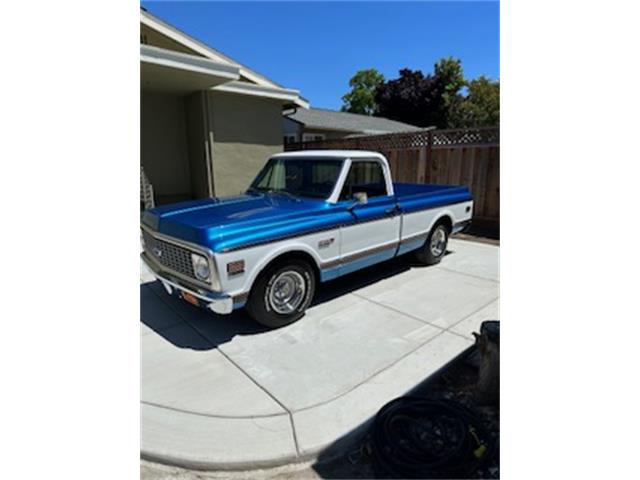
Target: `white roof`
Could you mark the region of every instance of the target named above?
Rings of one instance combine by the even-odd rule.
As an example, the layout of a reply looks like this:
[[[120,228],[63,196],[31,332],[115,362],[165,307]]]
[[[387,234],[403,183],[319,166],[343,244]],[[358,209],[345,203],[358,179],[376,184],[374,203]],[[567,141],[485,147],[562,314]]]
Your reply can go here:
[[[362,158],[370,158],[375,157],[385,160],[384,156],[378,152],[362,150],[303,150],[299,151],[293,151],[276,154],[271,157],[274,158],[307,158],[311,157],[316,158],[329,159]]]

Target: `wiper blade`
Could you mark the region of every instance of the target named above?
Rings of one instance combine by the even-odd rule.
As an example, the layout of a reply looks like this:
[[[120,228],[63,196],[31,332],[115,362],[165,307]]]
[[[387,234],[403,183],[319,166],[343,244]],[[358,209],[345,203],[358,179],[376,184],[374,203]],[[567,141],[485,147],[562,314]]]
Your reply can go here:
[[[302,200],[298,197],[290,192],[289,192],[285,190],[279,190],[271,189],[266,191],[266,193],[277,194],[281,194],[286,196],[296,201],[301,202]]]

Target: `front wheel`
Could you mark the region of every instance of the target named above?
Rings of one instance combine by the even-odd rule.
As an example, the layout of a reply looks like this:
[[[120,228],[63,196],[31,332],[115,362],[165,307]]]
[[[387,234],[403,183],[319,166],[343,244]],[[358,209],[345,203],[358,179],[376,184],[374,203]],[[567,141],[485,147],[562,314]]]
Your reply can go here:
[[[294,322],[303,316],[313,298],[315,287],[315,276],[311,267],[305,262],[301,260],[295,260],[288,263],[275,265],[267,268],[257,279],[251,291],[246,307],[251,317],[259,323],[270,328],[278,328]]]
[[[445,225],[441,223],[436,225],[429,234],[424,245],[416,252],[417,260],[426,265],[438,264],[446,252],[448,241],[449,231]]]

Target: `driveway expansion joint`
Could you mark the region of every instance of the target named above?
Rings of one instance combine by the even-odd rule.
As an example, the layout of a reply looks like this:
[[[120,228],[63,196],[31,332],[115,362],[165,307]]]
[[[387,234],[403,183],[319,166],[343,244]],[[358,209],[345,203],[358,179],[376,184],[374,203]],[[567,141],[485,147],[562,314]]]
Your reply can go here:
[[[398,314],[417,321],[442,331],[441,333],[448,329],[440,326],[406,312],[399,310],[394,307],[379,302],[364,296],[355,293],[351,293],[355,296],[361,299],[374,304],[378,306],[394,312]]]
[[[252,415],[220,415],[183,409],[148,401],[141,400],[141,404],[156,408],[158,408],[186,414],[217,419],[228,419],[232,420],[235,419],[244,420],[253,419],[270,418],[289,415],[291,414],[288,412]]]
[[[492,278],[484,277],[479,275],[471,274],[448,268],[439,264],[434,266],[431,268],[436,268],[440,270],[446,271],[450,273],[456,274],[481,280],[483,280],[498,284],[500,283],[500,281]]]

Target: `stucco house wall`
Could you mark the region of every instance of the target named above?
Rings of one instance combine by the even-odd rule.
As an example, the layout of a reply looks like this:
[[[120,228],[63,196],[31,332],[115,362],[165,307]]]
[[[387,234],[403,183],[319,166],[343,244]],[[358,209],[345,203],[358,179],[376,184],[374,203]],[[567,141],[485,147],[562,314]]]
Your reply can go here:
[[[270,156],[283,150],[281,123],[282,107],[279,101],[265,98],[209,92],[210,120],[213,131],[213,151],[214,187],[216,196],[234,195],[245,191],[255,176]]]
[[[141,161],[147,175],[157,191],[170,196],[179,196],[187,194],[190,190],[190,181],[188,163],[187,132],[184,102],[182,97],[163,93],[141,91]]]
[[[187,134],[189,157],[189,168],[191,184],[191,196],[198,198],[206,198],[209,194],[209,178],[207,158],[207,126],[204,103],[206,100],[206,92],[195,92],[184,98],[186,111],[187,125]]]

